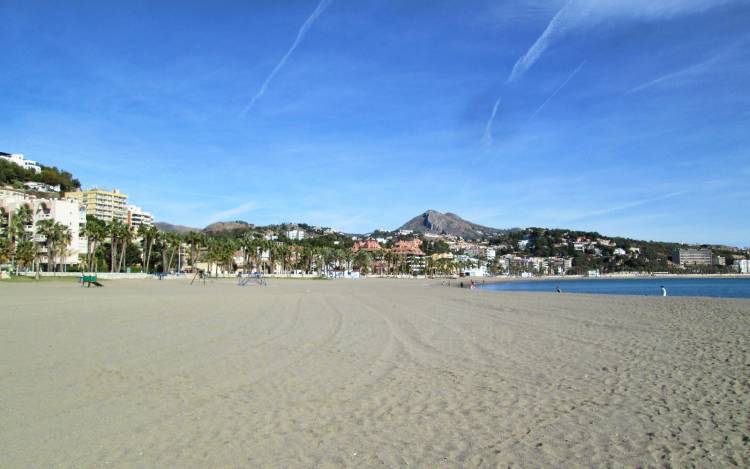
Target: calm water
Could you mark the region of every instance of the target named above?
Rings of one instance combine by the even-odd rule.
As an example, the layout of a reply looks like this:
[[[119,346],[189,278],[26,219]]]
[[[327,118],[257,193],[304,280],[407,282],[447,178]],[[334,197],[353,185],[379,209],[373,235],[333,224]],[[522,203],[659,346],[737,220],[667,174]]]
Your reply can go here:
[[[668,296],[693,296],[739,298],[750,298],[750,278],[718,278],[714,279],[696,278],[649,279],[590,279],[556,280],[514,281],[486,285],[481,288],[502,291],[533,291],[554,292],[558,286],[565,293],[609,294],[616,295],[640,295],[657,296],[661,295],[660,286],[667,288]]]

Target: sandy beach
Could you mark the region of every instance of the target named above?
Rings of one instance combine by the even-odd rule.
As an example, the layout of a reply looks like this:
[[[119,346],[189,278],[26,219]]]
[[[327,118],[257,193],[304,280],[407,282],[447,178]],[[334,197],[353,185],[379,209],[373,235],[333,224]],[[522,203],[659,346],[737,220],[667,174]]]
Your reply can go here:
[[[271,280],[269,286],[238,287],[230,279],[189,286],[185,281],[107,281],[104,288],[85,290],[68,281],[0,285],[0,467],[516,467],[627,466],[718,467],[750,465],[750,300],[503,293],[442,287],[435,281],[371,279],[354,281]]]

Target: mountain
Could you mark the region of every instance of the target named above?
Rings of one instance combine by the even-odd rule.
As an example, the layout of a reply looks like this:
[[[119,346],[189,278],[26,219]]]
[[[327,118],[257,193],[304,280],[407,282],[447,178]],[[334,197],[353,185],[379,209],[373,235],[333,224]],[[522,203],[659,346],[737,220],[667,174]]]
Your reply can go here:
[[[443,213],[433,210],[427,210],[427,211],[415,217],[407,222],[398,229],[403,230],[409,230],[420,233],[430,233],[452,235],[461,237],[465,239],[476,239],[506,233],[508,230],[497,229],[480,225],[467,221],[455,214],[451,213]]]
[[[209,225],[204,228],[198,228],[172,224],[165,222],[156,222],[155,225],[160,231],[172,233],[184,234],[192,231],[213,234],[241,229],[250,228],[255,226],[243,221],[231,221],[229,222],[216,222]]]
[[[209,225],[203,229],[203,233],[209,233],[213,234],[222,232],[238,230],[239,229],[251,228],[253,225],[247,223],[243,221],[232,221],[228,222],[216,222]]]
[[[200,232],[202,229],[195,228],[179,225],[174,225],[169,223],[163,222],[156,222],[155,225],[158,230],[163,232],[183,234],[187,233],[191,231]]]

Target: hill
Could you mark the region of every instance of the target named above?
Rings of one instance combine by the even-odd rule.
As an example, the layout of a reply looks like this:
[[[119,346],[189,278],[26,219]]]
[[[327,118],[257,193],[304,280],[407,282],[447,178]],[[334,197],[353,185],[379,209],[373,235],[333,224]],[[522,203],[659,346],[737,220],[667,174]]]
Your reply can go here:
[[[251,228],[255,225],[253,225],[243,221],[232,221],[228,222],[216,222],[210,224],[204,228],[198,228],[181,225],[177,225],[165,222],[156,222],[155,225],[160,231],[173,233],[184,234],[192,231],[196,232],[200,232],[208,234],[216,234]]]
[[[0,158],[0,186],[9,185],[19,188],[23,188],[23,183],[30,182],[36,182],[48,184],[53,186],[60,185],[62,192],[80,189],[81,185],[79,180],[74,178],[70,172],[53,167],[48,167],[40,164],[41,172],[37,174],[33,170],[24,168]],[[3,155],[10,155],[8,153],[0,152]]]
[[[433,210],[427,210],[427,211],[415,217],[404,224],[398,229],[403,230],[409,230],[419,233],[428,233],[443,234],[457,236],[467,239],[476,239],[494,236],[505,233],[509,230],[506,230],[488,227],[470,222],[453,213],[443,213]]]
[[[183,234],[187,233],[191,231],[199,232],[203,230],[198,228],[194,228],[181,225],[176,225],[164,222],[156,222],[155,225],[157,229],[164,232],[173,233]]]
[[[214,234],[218,233],[235,231],[236,230],[240,230],[253,227],[253,225],[243,221],[231,221],[229,222],[216,222],[209,225],[203,229],[204,233]]]

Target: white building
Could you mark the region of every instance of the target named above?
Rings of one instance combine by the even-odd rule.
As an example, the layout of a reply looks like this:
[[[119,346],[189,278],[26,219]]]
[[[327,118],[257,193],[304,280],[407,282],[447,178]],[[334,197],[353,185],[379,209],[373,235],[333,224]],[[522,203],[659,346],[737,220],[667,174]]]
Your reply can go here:
[[[627,254],[627,253],[624,249],[620,248],[616,248],[613,250],[613,254],[623,256]]]
[[[750,273],[750,260],[744,259],[740,259],[742,260],[735,260],[733,264],[737,265],[737,269],[739,273],[748,274]]]
[[[149,213],[144,211],[139,207],[132,205],[127,206],[127,221],[128,225],[134,228],[137,228],[142,225],[150,226],[154,226],[154,220],[153,215]]]
[[[0,197],[0,205],[9,213],[11,220],[15,212],[22,206],[27,205],[32,211],[32,222],[27,231],[33,241],[39,243],[41,254],[41,263],[47,263],[44,237],[38,234],[38,225],[42,220],[51,219],[67,228],[71,236],[71,240],[61,260],[62,264],[77,264],[79,260],[79,255],[85,252],[86,247],[85,238],[81,237],[82,222],[85,223],[85,214],[83,220],[79,204],[76,200],[42,199],[34,197],[14,196]]]
[[[496,250],[492,248],[487,248],[485,252],[485,256],[487,260],[494,260],[496,256]]]
[[[40,182],[24,182],[24,186],[31,190],[42,192],[55,192],[59,193],[61,189],[61,185],[52,185]]]
[[[12,154],[8,153],[0,152],[0,158],[8,162],[15,164],[24,168],[24,169],[31,170],[38,174],[41,173],[41,167],[34,161],[25,159],[23,154]]]
[[[305,230],[295,229],[294,230],[290,230],[286,231],[286,237],[291,240],[303,240],[305,237]]]

